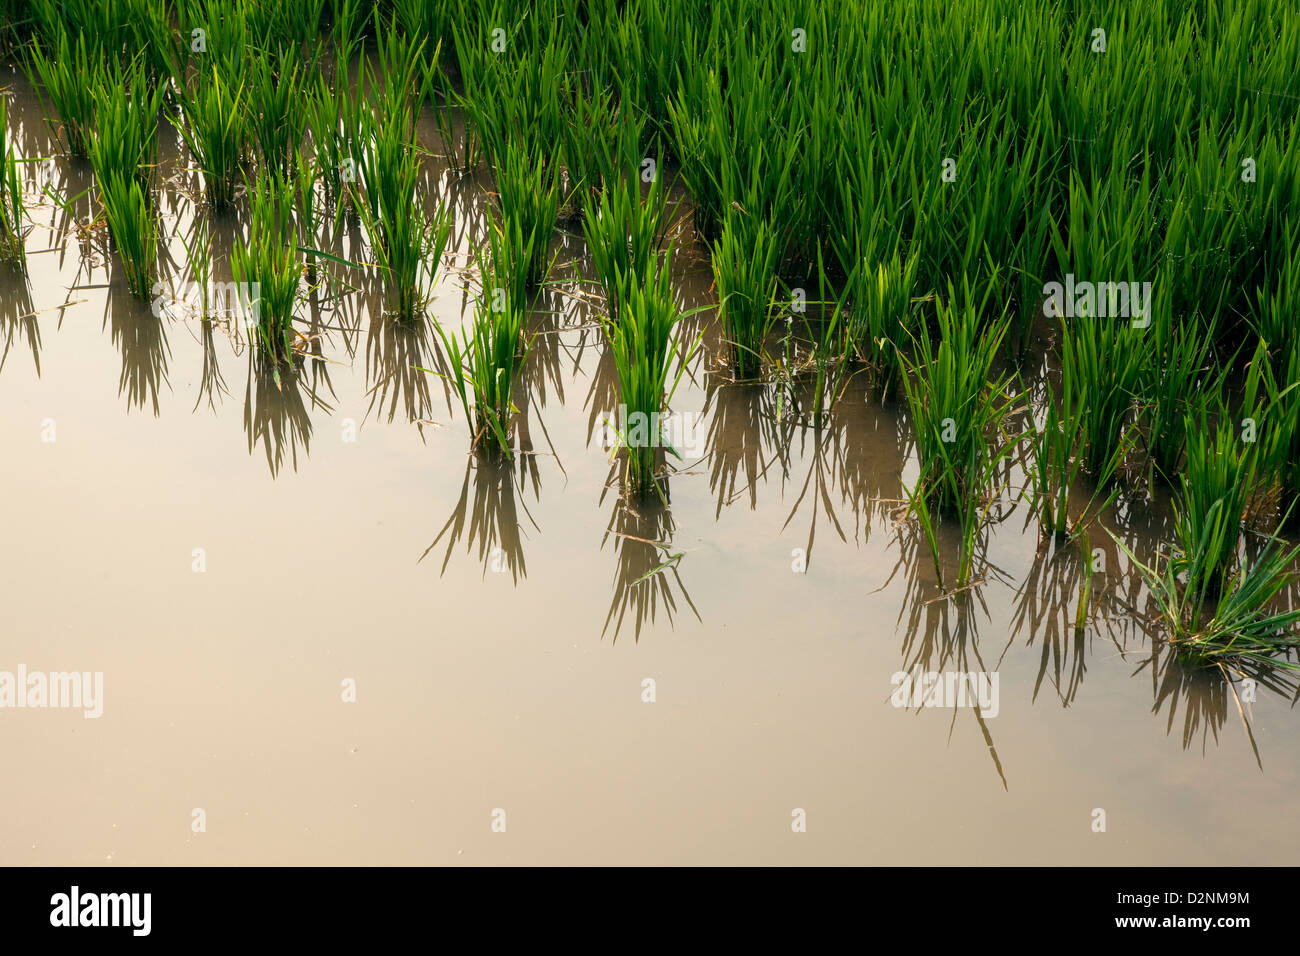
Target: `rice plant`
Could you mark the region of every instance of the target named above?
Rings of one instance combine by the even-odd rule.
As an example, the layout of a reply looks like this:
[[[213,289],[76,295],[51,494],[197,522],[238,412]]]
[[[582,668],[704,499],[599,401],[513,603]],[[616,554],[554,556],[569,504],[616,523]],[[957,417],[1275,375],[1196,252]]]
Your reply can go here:
[[[52,126],[58,120],[57,127],[72,157],[85,157],[94,125],[95,105],[93,91],[102,65],[88,51],[85,34],[78,32],[74,43],[66,29],[59,28],[57,42],[48,53],[40,43],[32,43],[28,49],[28,73]]]
[[[746,214],[735,211],[728,214],[720,236],[713,248],[713,270],[719,302],[719,316],[731,353],[732,365],[738,378],[744,379],[756,377],[764,359],[766,341],[774,322],[774,306],[778,290],[777,267],[782,253],[782,243],[775,229],[765,220],[756,222]]]
[[[618,440],[614,450],[625,450],[625,489],[632,496],[644,496],[653,490],[660,498],[665,497],[657,474],[661,452],[680,458],[680,453],[667,442],[663,418],[693,350],[681,353],[676,376],[669,382],[670,358],[683,345],[673,333],[682,316],[674,298],[669,271],[671,248],[642,281],[623,282],[621,277],[615,277],[625,291],[618,319],[607,319],[607,335],[620,387],[620,416],[616,425]]]
[[[539,287],[549,273],[553,260],[550,256],[550,243],[558,215],[560,200],[559,167],[536,162],[522,150],[512,145],[506,147],[496,176],[501,206],[501,213],[507,229],[514,231],[519,236],[514,246],[520,260],[511,266],[522,274],[525,287],[530,291]]]
[[[530,344],[524,337],[525,308],[521,290],[505,284],[510,280],[500,271],[511,268],[513,252],[510,239],[500,225],[489,220],[488,252],[478,256],[481,289],[475,305],[471,328],[462,341],[455,335],[435,327],[448,355],[450,372],[447,376],[473,429],[472,448],[486,446],[506,456],[511,457],[511,420],[517,409],[512,399],[516,373],[526,357]]]
[[[863,262],[851,269],[847,291],[852,303],[850,337],[858,354],[874,366],[880,383],[884,389],[897,382],[902,369],[900,353],[915,332],[917,310],[914,297],[919,260],[913,257],[904,262],[896,250],[891,257],[874,264]]]
[[[1181,495],[1176,507],[1176,531],[1183,557],[1174,565],[1187,573],[1187,590],[1198,611],[1202,602],[1219,594],[1236,560],[1244,516],[1255,489],[1258,459],[1254,445],[1243,441],[1226,409],[1220,409],[1220,421],[1212,429],[1205,413],[1186,422],[1187,450],[1185,469],[1181,476]]]
[[[235,246],[232,258],[232,273],[240,286],[244,316],[260,356],[274,363],[288,359],[293,349],[293,319],[301,271],[293,219],[293,191],[291,185],[271,174],[261,173],[251,191],[248,236],[246,242]]]
[[[666,231],[665,199],[660,179],[656,176],[644,198],[636,177],[626,176],[602,192],[598,203],[588,203],[583,210],[583,231],[596,273],[604,288],[609,316],[617,321],[620,302],[628,293],[621,285],[642,283],[649,278]]]
[[[402,320],[412,320],[423,311],[425,298],[421,288],[423,274],[435,273],[449,234],[449,221],[443,212],[432,218],[426,214],[417,188],[420,172],[411,107],[404,102],[391,102],[385,107],[386,113],[376,127],[363,159],[361,185],[366,199],[358,207],[380,267],[385,274],[393,312]]]
[[[246,156],[249,136],[247,115],[243,101],[245,91],[242,85],[232,90],[218,69],[214,67],[211,72],[200,75],[196,90],[183,92],[181,96],[181,116],[170,116],[203,174],[205,193],[210,204],[218,210],[227,207],[233,199],[237,185],[242,179],[242,165]]]
[[[24,266],[26,261],[24,221],[26,217],[24,198],[24,179],[20,172],[19,162],[8,136],[8,109],[7,98],[0,96],[0,260]]]
[[[88,156],[97,179],[101,182],[120,174],[131,176],[144,187],[146,196],[156,177],[157,125],[165,91],[164,87],[152,84],[137,59],[127,67],[112,69],[103,76],[93,89],[95,129],[88,144]]]
[[[138,298],[145,299],[151,295],[157,270],[158,248],[158,229],[155,211],[146,186],[127,170],[109,170],[102,178],[97,176],[97,186],[114,249],[120,259],[129,291]]]
[[[254,57],[247,85],[248,94],[245,105],[248,126],[262,162],[269,171],[281,176],[287,175],[305,128],[307,113],[299,105],[303,94],[297,54],[281,46],[276,54]]]
[[[982,299],[977,300],[968,285],[960,296],[950,284],[947,298],[936,307],[937,345],[926,331],[916,337],[915,359],[904,359],[907,372],[903,384],[916,436],[916,445],[925,496],[941,512],[956,513],[963,501],[982,494],[981,478],[994,441],[1005,437],[1004,426],[1012,404],[1009,373],[995,373],[994,364],[1010,323],[1005,308],[1000,315],[985,320],[995,286],[990,282]]]
[[[1141,562],[1117,536],[1110,535],[1144,580],[1156,605],[1161,633],[1184,658],[1196,664],[1219,667],[1226,675],[1239,674],[1243,662],[1300,671],[1300,663],[1292,656],[1300,641],[1300,609],[1279,608],[1276,598],[1296,581],[1292,569],[1300,553],[1300,546],[1288,549],[1278,537],[1270,538],[1261,556],[1226,579],[1217,600],[1207,602],[1203,592],[1180,581],[1180,572],[1193,581],[1203,581],[1216,573],[1205,566],[1203,555],[1212,549],[1216,530],[1207,524],[1202,541],[1193,543],[1193,551],[1159,556],[1149,565]]]

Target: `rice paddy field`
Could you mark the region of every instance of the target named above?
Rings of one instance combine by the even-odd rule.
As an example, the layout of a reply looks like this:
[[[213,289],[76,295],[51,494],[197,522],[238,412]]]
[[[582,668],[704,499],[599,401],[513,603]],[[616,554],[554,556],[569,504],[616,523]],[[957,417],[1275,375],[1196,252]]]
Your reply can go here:
[[[1264,0],[981,0],[732,0],[0,0],[0,516],[0,753],[11,770],[0,798],[2,864],[1282,864],[1300,855],[1300,328],[1300,8]]]

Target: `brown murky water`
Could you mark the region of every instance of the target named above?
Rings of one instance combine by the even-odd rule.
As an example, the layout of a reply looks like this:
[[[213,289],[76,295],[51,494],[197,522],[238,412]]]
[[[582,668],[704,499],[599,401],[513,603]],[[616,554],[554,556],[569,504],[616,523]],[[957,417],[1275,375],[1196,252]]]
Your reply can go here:
[[[1074,631],[1080,559],[1042,549],[1020,506],[989,533],[983,585],[963,597],[940,598],[927,553],[893,523],[902,484],[916,473],[908,425],[895,409],[857,391],[819,429],[800,421],[774,387],[732,385],[711,371],[718,336],[706,314],[691,321],[706,339],[672,405],[699,424],[667,508],[625,505],[600,442],[601,419],[616,403],[616,382],[584,300],[558,291],[540,303],[524,380],[519,462],[495,467],[467,456],[468,430],[437,377],[410,369],[441,362],[434,334],[379,321],[375,290],[321,289],[299,309],[314,351],[280,389],[253,371],[238,332],[137,303],[77,224],[92,212],[84,194],[65,212],[38,194],[43,185],[73,198],[89,187],[89,169],[63,160],[34,164],[28,278],[0,278],[0,433],[4,543],[0,550],[0,670],[103,672],[102,717],[70,709],[0,709],[0,754],[8,771],[0,802],[0,864],[962,863],[1293,863],[1300,848],[1300,754],[1294,682],[1261,687],[1251,717],[1258,758],[1225,685],[1171,663],[1144,638],[1131,612],[1141,592],[1108,539],[1093,623]],[[892,675],[904,670],[998,673],[998,712],[892,706]],[[481,182],[453,183],[431,164],[430,189],[456,205],[455,251],[463,264],[481,224]],[[28,158],[55,152],[38,107],[22,78],[12,77],[11,135]],[[1168,536],[1165,509],[1135,501],[1108,517],[1140,554]],[[708,262],[688,245],[679,259],[684,303],[710,301]],[[458,326],[466,296],[453,269],[436,286],[435,318]],[[167,235],[190,228],[196,207],[175,187],[164,198]],[[217,281],[228,281],[234,218],[216,222]],[[556,238],[564,276],[582,269],[580,238]],[[164,128],[165,175],[193,187]],[[183,247],[170,237],[164,275],[182,280]],[[1106,810],[1106,832],[1093,832],[1094,809]],[[806,833],[792,832],[794,810],[806,813]],[[334,249],[360,255],[355,234]]]

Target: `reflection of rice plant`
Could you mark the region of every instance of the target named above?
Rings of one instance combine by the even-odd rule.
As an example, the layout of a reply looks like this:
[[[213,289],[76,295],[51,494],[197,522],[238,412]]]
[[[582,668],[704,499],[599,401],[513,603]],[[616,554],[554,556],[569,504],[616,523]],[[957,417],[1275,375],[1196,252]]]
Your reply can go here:
[[[244,317],[255,337],[259,355],[275,360],[287,359],[292,352],[293,318],[300,272],[292,211],[293,201],[292,187],[277,177],[262,173],[251,192],[249,231],[247,243],[235,245],[232,258],[232,270],[246,297],[243,307],[253,313]]]

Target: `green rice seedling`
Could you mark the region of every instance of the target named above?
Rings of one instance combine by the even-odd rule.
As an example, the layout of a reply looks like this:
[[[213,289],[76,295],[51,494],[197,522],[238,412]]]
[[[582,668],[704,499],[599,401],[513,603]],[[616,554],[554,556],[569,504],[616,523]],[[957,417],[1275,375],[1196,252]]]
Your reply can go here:
[[[115,250],[119,255],[126,277],[128,289],[134,296],[145,299],[151,295],[157,270],[158,246],[156,217],[147,187],[127,169],[118,168],[96,178],[99,195]]]
[[[501,203],[501,213],[506,231],[512,235],[512,248],[520,259],[510,267],[521,274],[526,289],[530,292],[542,285],[553,263],[553,258],[549,258],[551,237],[558,217],[560,194],[559,167],[536,163],[519,148],[507,146],[497,172],[497,182]]]
[[[511,13],[508,4],[497,3],[464,30],[458,16],[453,22],[453,34],[464,93],[459,99],[486,157],[499,175],[506,160],[507,146],[520,150],[534,161],[551,168],[551,173],[559,174],[563,136],[563,84],[570,60],[568,40],[562,33],[546,28],[541,17]],[[506,36],[494,35],[492,30],[505,30]]]
[[[318,42],[322,32],[321,25],[326,0],[257,0],[240,4],[241,12],[247,23],[249,34],[260,43],[265,43],[268,48],[286,46],[300,54]]]
[[[1185,427],[1187,442],[1186,466],[1181,476],[1181,499],[1175,506],[1177,535],[1183,556],[1174,564],[1187,573],[1187,591],[1197,610],[1204,601],[1219,594],[1236,560],[1244,517],[1255,489],[1258,458],[1254,445],[1241,440],[1226,408],[1220,408],[1220,419],[1216,428],[1211,429],[1203,410],[1197,419],[1189,418]]]
[[[1076,390],[1064,387],[1058,394],[1049,388],[1044,419],[1030,436],[1030,507],[1039,520],[1041,530],[1061,544],[1070,534],[1086,528],[1102,511],[1113,503],[1121,490],[1114,486],[1103,498],[1100,490],[1094,492],[1072,525],[1070,519],[1071,492],[1081,477],[1083,461],[1079,451],[1083,443],[1084,426],[1082,417],[1073,403],[1077,398]],[[1097,476],[1096,487],[1103,490],[1109,482],[1110,472],[1104,471]],[[1107,466],[1113,468],[1120,456],[1116,456]],[[1137,437],[1133,431],[1130,442]]]
[[[244,318],[252,334],[260,357],[275,362],[287,360],[292,352],[294,311],[301,270],[292,216],[294,191],[289,184],[272,175],[260,174],[251,192],[249,227],[247,242],[235,245],[232,257],[233,276],[242,289],[242,307],[249,311]]]
[[[984,463],[995,453],[988,443],[995,433],[1001,434],[1012,404],[1007,373],[994,374],[994,362],[1010,324],[1007,309],[990,319],[985,319],[996,284],[989,282],[981,299],[977,300],[968,284],[960,297],[950,283],[947,300],[937,304],[938,345],[926,331],[916,337],[915,359],[903,359],[907,372],[903,384],[913,422],[925,494],[941,513],[958,513],[962,503],[980,494]]]
[[[302,90],[297,54],[282,46],[277,53],[252,58],[246,104],[248,124],[262,161],[268,170],[282,177],[288,173],[306,124],[306,112],[301,108]]]
[[[386,277],[394,313],[402,320],[413,320],[423,309],[425,300],[420,286],[425,271],[435,272],[449,235],[449,220],[444,213],[431,220],[425,213],[417,188],[420,175],[411,108],[407,103],[391,102],[386,106],[387,114],[377,126],[363,165],[362,185],[367,200],[358,207],[378,262]]]
[[[1180,570],[1192,581],[1204,581],[1209,574],[1202,561],[1212,548],[1215,529],[1208,525],[1204,530],[1206,549],[1157,558],[1150,566],[1138,560],[1118,537],[1110,535],[1143,578],[1157,606],[1162,633],[1184,658],[1196,664],[1219,667],[1225,674],[1238,673],[1243,662],[1300,671],[1294,653],[1300,642],[1295,626],[1300,622],[1300,609],[1278,609],[1275,599],[1295,582],[1294,563],[1300,556],[1300,546],[1288,550],[1280,538],[1272,537],[1258,559],[1229,578],[1217,600],[1207,603],[1201,591],[1180,581]]]
[[[20,173],[19,161],[8,138],[8,112],[7,99],[0,95],[0,259],[25,267],[25,230],[23,224],[26,217],[23,177]]]
[[[299,245],[305,250],[313,249],[318,241],[317,199],[316,188],[321,176],[320,169],[300,147],[295,153],[295,176],[293,182],[294,209],[298,228]],[[306,274],[309,282],[315,282],[317,277],[316,256],[311,252],[306,250]]]
[[[589,203],[583,211],[583,231],[596,273],[604,288],[610,317],[617,321],[620,302],[627,292],[618,286],[619,279],[635,284],[645,282],[657,261],[658,250],[667,230],[665,196],[658,176],[651,184],[645,198],[636,177],[627,176],[601,193],[598,204]]]
[[[1063,328],[1059,348],[1064,386],[1073,391],[1071,402],[1082,422],[1082,454],[1086,470],[1096,478],[1104,474],[1114,475],[1120,464],[1118,459],[1126,445],[1134,409],[1147,384],[1144,374],[1147,367],[1144,333],[1125,320],[1078,317]]]
[[[144,187],[143,193],[148,199],[149,189],[155,179],[157,147],[157,124],[165,90],[160,86],[152,86],[138,59],[128,67],[111,69],[93,89],[96,128],[88,145],[88,156],[98,181],[103,182],[120,173],[131,175]]]
[[[85,157],[94,123],[95,107],[93,92],[99,69],[99,62],[88,53],[85,34],[77,34],[74,44],[66,29],[60,28],[57,34],[57,42],[48,54],[38,42],[28,47],[28,74],[52,126],[58,118],[57,126],[72,157]]]
[[[209,202],[216,209],[224,208],[232,202],[237,183],[242,177],[242,165],[246,155],[249,137],[246,112],[242,101],[245,91],[242,85],[232,90],[215,66],[209,74],[202,75],[194,92],[184,92],[181,97],[181,115],[170,117],[204,175],[204,189]]]
[[[519,289],[509,287],[510,277],[497,271],[511,263],[510,240],[496,222],[489,218],[488,253],[478,255],[481,291],[476,304],[471,328],[463,343],[437,325],[436,330],[448,354],[450,370],[449,380],[473,429],[472,449],[485,443],[507,457],[511,456],[511,419],[517,408],[512,399],[516,373],[526,357],[531,343],[523,337],[525,306]]]
[[[306,92],[304,106],[307,126],[310,131],[315,160],[319,170],[326,200],[339,205],[347,196],[345,176],[354,176],[352,143],[354,138],[343,133],[344,106],[342,101],[349,97],[346,74],[343,83],[332,82],[320,75]]]
[[[579,89],[565,94],[572,107],[564,111],[562,154],[569,181],[569,197],[576,211],[581,213],[608,187],[617,188],[631,171],[643,169],[648,155],[641,151],[647,120],[626,104],[620,105],[614,95],[606,93],[589,98]]]
[[[1185,322],[1176,322],[1167,303],[1158,308],[1150,332],[1154,341],[1148,370],[1143,374],[1150,388],[1146,400],[1147,409],[1148,453],[1154,466],[1167,483],[1173,486],[1186,444],[1185,426],[1188,414],[1201,409],[1205,396],[1219,393],[1224,386],[1223,372],[1215,372],[1216,359],[1214,350],[1215,318],[1204,324],[1196,318]]]
[[[1300,223],[1288,228],[1282,248],[1287,251],[1278,253],[1279,263],[1256,292],[1250,316],[1251,325],[1281,363],[1289,356],[1292,344],[1300,335],[1296,323],[1296,316],[1300,314]]]
[[[184,47],[200,64],[199,73],[204,76],[211,70],[230,81],[239,76],[242,87],[251,58],[247,51],[257,41],[267,39],[263,35],[250,31],[245,3],[229,3],[224,0],[186,0],[180,6],[179,19]],[[178,63],[178,70],[174,78],[180,87],[184,87],[186,78]]]
[[[850,270],[846,291],[852,303],[850,338],[859,355],[875,367],[880,385],[886,390],[898,380],[902,366],[900,351],[916,331],[916,307],[913,299],[919,259],[912,257],[904,263],[896,249],[891,257],[875,264],[874,269],[863,260]]]
[[[765,343],[774,321],[773,310],[778,289],[777,272],[782,243],[775,229],[765,220],[757,221],[738,211],[729,212],[720,236],[713,248],[713,271],[719,302],[719,312],[725,337],[732,351],[732,365],[738,378],[752,378],[758,374],[765,352]]]
[[[641,282],[622,282],[625,292],[618,320],[607,320],[607,334],[620,386],[620,419],[617,424],[618,446],[625,450],[625,488],[632,496],[644,496],[652,490],[663,499],[663,492],[657,477],[657,465],[661,450],[680,458],[680,454],[667,442],[663,426],[663,418],[690,356],[685,354],[670,385],[668,378],[671,355],[680,344],[674,341],[674,330],[682,316],[674,299],[669,273],[671,248],[661,265]]]

